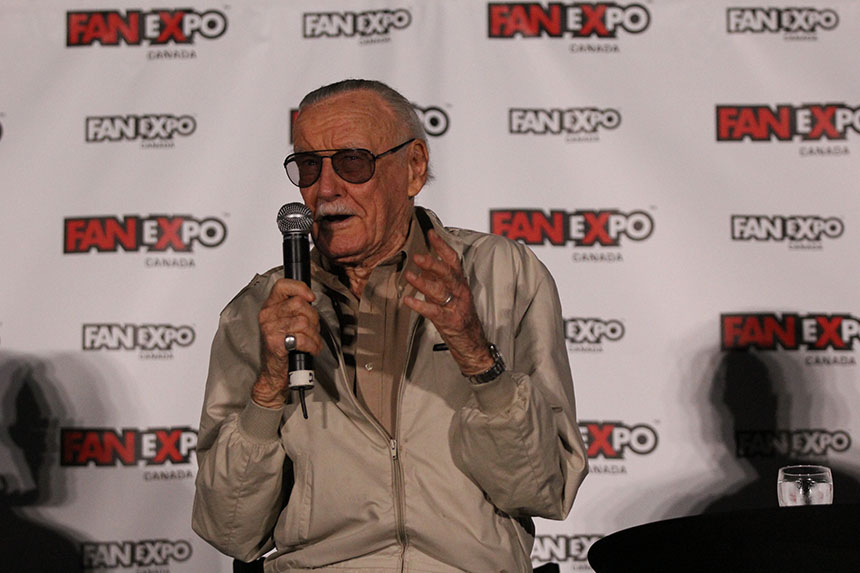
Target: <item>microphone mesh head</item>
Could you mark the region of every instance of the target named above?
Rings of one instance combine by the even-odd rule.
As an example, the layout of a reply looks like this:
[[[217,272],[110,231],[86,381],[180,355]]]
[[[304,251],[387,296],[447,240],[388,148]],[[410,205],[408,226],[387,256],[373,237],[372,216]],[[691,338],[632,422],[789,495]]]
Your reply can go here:
[[[302,203],[298,202],[294,202],[283,205],[280,209],[277,215],[277,221],[278,227],[282,234],[286,234],[301,233],[306,234],[310,232],[312,227],[313,221],[312,213],[308,207]]]

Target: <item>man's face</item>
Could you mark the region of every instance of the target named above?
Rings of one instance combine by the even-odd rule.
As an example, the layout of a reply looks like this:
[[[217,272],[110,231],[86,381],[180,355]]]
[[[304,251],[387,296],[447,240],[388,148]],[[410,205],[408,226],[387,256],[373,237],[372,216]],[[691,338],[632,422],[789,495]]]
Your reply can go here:
[[[316,246],[332,261],[346,265],[375,265],[394,253],[403,244],[411,218],[412,199],[420,190],[426,178],[427,149],[422,141],[416,141],[396,152],[378,159],[373,177],[363,184],[349,183],[335,173],[329,159],[324,159],[319,179],[312,185],[301,189],[303,199],[314,215],[313,237]],[[297,152],[349,148],[365,148],[377,155],[409,139],[384,100],[372,91],[360,90],[337,95],[305,108],[297,118],[294,128],[294,147]]]

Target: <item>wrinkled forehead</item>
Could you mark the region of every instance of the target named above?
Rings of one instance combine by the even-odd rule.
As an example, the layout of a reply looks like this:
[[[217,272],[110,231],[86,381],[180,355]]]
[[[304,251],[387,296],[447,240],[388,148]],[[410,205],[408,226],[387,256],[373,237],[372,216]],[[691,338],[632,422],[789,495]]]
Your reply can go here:
[[[387,144],[395,140],[400,130],[396,115],[379,95],[367,90],[359,90],[335,95],[305,107],[299,112],[294,125],[294,148],[296,152],[315,150],[360,147],[378,153],[396,143]]]

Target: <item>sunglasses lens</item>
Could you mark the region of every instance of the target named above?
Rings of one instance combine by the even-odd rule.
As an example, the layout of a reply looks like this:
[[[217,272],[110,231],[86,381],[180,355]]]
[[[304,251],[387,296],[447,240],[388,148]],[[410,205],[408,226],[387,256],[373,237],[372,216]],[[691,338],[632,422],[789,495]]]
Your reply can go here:
[[[296,154],[285,165],[288,177],[296,185],[300,187],[306,187],[312,185],[318,178],[321,170],[323,158],[313,153]]]
[[[332,165],[336,173],[342,178],[348,182],[358,184],[366,182],[373,176],[374,168],[374,156],[367,151],[359,149],[352,149],[339,151],[331,156]]]
[[[369,151],[360,149],[345,149],[337,152],[330,156],[323,156],[311,152],[294,154],[285,162],[285,168],[288,176],[292,183],[302,188],[312,186],[320,177],[324,158],[329,157],[334,170],[341,178],[350,183],[359,184],[368,181],[373,176],[375,168],[375,158]]]

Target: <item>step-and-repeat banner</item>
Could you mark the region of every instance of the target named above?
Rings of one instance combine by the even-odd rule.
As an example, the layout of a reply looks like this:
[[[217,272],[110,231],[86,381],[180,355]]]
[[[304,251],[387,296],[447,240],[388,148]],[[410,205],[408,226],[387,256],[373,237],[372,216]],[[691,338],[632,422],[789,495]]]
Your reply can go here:
[[[3,0],[0,4],[0,175],[4,201],[0,214],[0,478],[4,555],[51,565],[53,571],[231,571],[229,562],[190,531],[196,438],[209,350],[219,311],[254,275],[281,263],[277,208],[300,197],[283,172],[294,108],[307,90],[347,77],[380,78],[411,98],[428,131],[435,179],[418,197],[448,224],[500,234],[529,244],[554,274],[560,289],[580,422],[592,469],[566,522],[539,521],[533,563],[559,562],[565,572],[589,570],[585,555],[595,540],[622,528],[670,517],[731,508],[776,505],[776,468],[801,459],[833,467],[836,503],[860,499],[859,262],[860,231],[860,3],[850,0],[801,2],[646,0],[630,2],[526,2],[366,0],[136,2]]]

